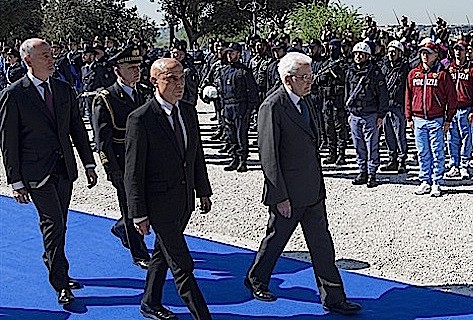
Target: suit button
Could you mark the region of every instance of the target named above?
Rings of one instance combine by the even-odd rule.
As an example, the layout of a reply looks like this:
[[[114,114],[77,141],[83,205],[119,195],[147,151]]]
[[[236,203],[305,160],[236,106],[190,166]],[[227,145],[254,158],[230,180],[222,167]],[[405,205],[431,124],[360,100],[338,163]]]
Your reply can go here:
[[[185,167],[183,168],[187,168],[187,162],[184,162],[183,166]]]
[[[183,179],[181,182],[182,185],[185,185],[186,183],[185,179],[184,181]]]

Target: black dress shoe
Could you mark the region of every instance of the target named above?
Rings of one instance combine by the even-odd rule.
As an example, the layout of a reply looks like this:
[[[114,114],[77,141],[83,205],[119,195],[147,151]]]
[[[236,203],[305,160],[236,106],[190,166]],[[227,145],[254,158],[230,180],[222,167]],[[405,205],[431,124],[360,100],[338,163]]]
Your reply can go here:
[[[122,244],[125,248],[130,249],[128,242],[125,235],[123,235],[116,230],[115,226],[112,226],[111,231],[111,233],[115,236],[120,239]]]
[[[373,188],[377,186],[378,186],[377,180],[376,179],[376,175],[374,174],[369,174],[368,176],[367,187],[369,188]]]
[[[396,162],[389,162],[386,166],[382,166],[380,169],[380,171],[384,172],[391,171],[397,171],[398,169],[398,163]]]
[[[143,303],[142,302],[140,309],[140,313],[145,317],[153,319],[162,320],[168,320],[177,319],[177,316],[171,311],[162,306],[152,308]]]
[[[323,306],[324,310],[329,311],[334,313],[338,313],[344,315],[352,315],[357,313],[362,309],[361,305],[356,303],[347,300],[331,305],[325,305]]]
[[[75,298],[70,288],[64,288],[58,292],[58,303],[61,305],[65,305],[71,303]]]
[[[260,289],[256,288],[253,286],[248,278],[245,278],[244,283],[244,284],[250,291],[253,297],[258,300],[267,302],[271,302],[277,300],[276,296],[267,289]]]
[[[81,289],[82,287],[82,286],[77,280],[70,278],[69,277],[68,284],[69,288],[74,290]]]
[[[133,263],[143,269],[147,270],[149,265],[150,260],[149,259],[133,258],[134,262]]]

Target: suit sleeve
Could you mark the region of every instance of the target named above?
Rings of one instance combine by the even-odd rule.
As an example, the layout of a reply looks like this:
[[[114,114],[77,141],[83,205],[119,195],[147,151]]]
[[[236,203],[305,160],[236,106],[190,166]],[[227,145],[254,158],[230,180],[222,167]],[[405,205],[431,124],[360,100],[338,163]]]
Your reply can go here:
[[[122,174],[121,170],[116,159],[115,154],[112,147],[113,137],[112,119],[111,118],[110,112],[106,106],[104,101],[105,97],[97,96],[94,100],[92,106],[94,113],[98,118],[98,132],[99,144],[98,148],[101,161],[104,168],[109,178],[113,173]]]
[[[131,113],[127,120],[125,144],[126,144],[125,163],[125,171],[124,180],[125,188],[128,204],[129,218],[142,218],[147,216],[145,193],[145,182],[146,172],[144,162],[147,155],[147,140],[146,129],[145,129],[141,119],[133,113]]]
[[[4,90],[0,98],[0,123],[1,147],[3,156],[3,160],[6,172],[7,179],[7,183],[11,184],[22,181],[22,175],[20,167],[19,142],[19,113],[17,104],[13,96],[10,91]]]
[[[275,107],[276,107],[271,101],[267,101],[260,108],[258,116],[258,143],[261,163],[265,179],[265,191],[266,195],[264,201],[266,205],[275,205],[288,199],[289,198],[284,177],[281,170],[279,148],[281,133],[279,116]]]
[[[78,104],[78,99],[76,99],[76,95],[70,86],[67,86],[69,93],[70,104],[71,108],[70,113],[70,134],[73,142],[78,152],[80,158],[84,166],[91,165],[95,165],[95,161],[93,155],[89,142],[89,138],[84,124],[80,115]]]
[[[205,161],[204,153],[203,149],[197,116],[193,108],[191,113],[192,113],[195,124],[196,122],[198,133],[198,137],[197,135],[198,142],[196,156],[194,166],[194,180],[196,195],[198,198],[211,196],[212,194],[211,186],[209,181],[207,169]]]

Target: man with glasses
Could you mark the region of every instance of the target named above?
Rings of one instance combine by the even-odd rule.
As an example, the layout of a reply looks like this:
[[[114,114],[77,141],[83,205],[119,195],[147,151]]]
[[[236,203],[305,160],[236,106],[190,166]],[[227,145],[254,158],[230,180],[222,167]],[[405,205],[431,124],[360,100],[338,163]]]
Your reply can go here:
[[[345,89],[346,107],[350,113],[350,126],[354,145],[356,152],[356,159],[359,169],[359,173],[352,182],[353,185],[361,185],[366,184],[369,189],[377,186],[376,175],[380,163],[379,154],[379,130],[382,125],[385,116],[388,110],[388,100],[389,96],[385,78],[378,66],[371,61],[371,49],[369,45],[363,41],[354,46],[353,50],[354,58],[354,62],[347,71]]]
[[[445,175],[448,177],[459,177],[462,179],[469,179],[470,175],[468,171],[468,163],[471,157],[472,147],[471,124],[473,121],[473,112],[472,108],[473,102],[473,61],[468,61],[466,55],[466,51],[468,44],[462,40],[455,44],[454,49],[454,58],[451,63],[449,69],[450,74],[455,83],[458,103],[458,107],[447,135],[448,144],[447,144],[450,156],[450,169]]]
[[[410,71],[407,82],[406,93],[405,114],[408,122],[408,126],[414,130],[420,168],[419,177],[421,184],[414,192],[418,195],[429,194],[434,197],[440,197],[442,193],[441,187],[445,169],[445,149],[444,135],[449,129],[457,108],[457,95],[455,91],[455,85],[450,75],[439,60],[439,48],[431,39],[427,38],[422,41],[419,49],[421,61],[418,67]]]
[[[178,293],[196,320],[211,320],[211,315],[193,274],[194,264],[183,234],[195,206],[195,195],[200,199],[200,209],[203,214],[211,210],[210,197],[212,193],[206,167],[196,112],[192,106],[182,101],[185,80],[183,67],[176,59],[164,58],[154,62],[151,68],[151,81],[155,88],[155,97],[129,115],[127,123],[125,142],[126,146],[125,171],[125,187],[128,203],[129,217],[133,219],[138,232],[143,235],[148,234],[151,225],[156,235],[154,249],[148,270],[140,311],[146,317],[153,319],[176,319],[175,315],[162,305],[163,287],[165,283],[167,270],[171,269]]]
[[[311,66],[311,58],[301,53],[288,53],[279,63],[278,70],[283,85],[267,98],[260,107],[258,119],[258,140],[260,157],[265,180],[263,201],[269,208],[269,219],[265,238],[262,241],[258,252],[244,282],[254,298],[263,301],[274,301],[277,297],[267,288],[276,262],[298,224],[301,224],[304,235],[310,254],[323,308],[327,311],[344,314],[355,314],[362,308],[359,304],[347,301],[341,277],[335,263],[335,256],[333,242],[328,228],[327,215],[325,204],[326,195],[318,147],[317,131],[313,110],[308,106],[306,96],[310,94],[313,77]]]

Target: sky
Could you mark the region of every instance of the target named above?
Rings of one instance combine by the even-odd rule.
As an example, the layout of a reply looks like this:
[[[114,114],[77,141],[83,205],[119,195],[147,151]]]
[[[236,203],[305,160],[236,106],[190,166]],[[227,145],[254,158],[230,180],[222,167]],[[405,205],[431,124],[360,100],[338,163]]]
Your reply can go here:
[[[399,18],[403,15],[408,16],[410,20],[414,21],[418,24],[430,24],[427,12],[428,11],[432,19],[435,23],[435,16],[440,16],[450,24],[467,24],[467,20],[466,15],[468,15],[471,23],[473,24],[473,0],[428,0],[426,1],[418,0],[342,0],[341,3],[360,8],[360,13],[367,14],[372,14],[379,25],[392,24],[397,24],[393,9],[395,10]],[[129,6],[136,5],[140,13],[144,14],[158,21],[162,20],[162,15],[156,10],[160,8],[156,0],[153,4],[148,0],[132,0],[127,2]]]

